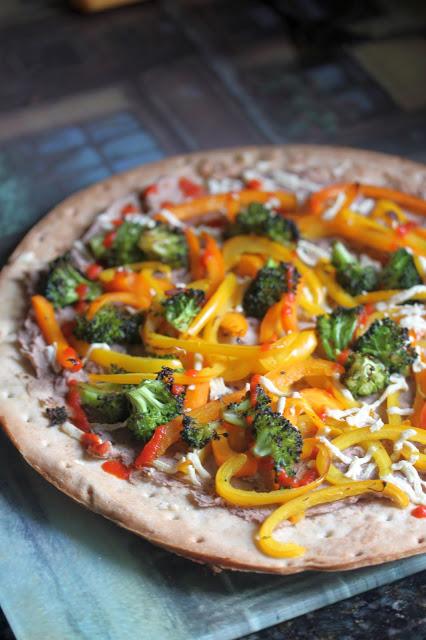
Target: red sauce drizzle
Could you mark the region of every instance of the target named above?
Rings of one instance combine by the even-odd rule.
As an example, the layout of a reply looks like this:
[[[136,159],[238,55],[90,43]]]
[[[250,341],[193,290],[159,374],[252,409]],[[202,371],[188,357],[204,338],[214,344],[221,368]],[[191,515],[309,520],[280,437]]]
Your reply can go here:
[[[426,506],[422,505],[419,505],[411,511],[411,515],[417,518],[426,518]]]

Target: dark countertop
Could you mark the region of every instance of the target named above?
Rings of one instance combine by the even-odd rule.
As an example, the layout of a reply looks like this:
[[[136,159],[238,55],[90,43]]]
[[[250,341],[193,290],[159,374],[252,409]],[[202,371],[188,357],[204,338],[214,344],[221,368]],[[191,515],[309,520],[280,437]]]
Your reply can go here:
[[[331,1],[289,2],[282,0],[198,0],[151,2],[86,18],[67,10],[61,0],[39,0],[30,5],[22,0],[0,6],[0,75],[8,81],[0,83],[0,221],[8,226],[0,238],[0,257],[4,260],[28,228],[57,202],[70,193],[114,173],[174,153],[225,146],[300,141],[364,147],[426,161],[426,39],[426,4],[413,0],[404,3],[363,1],[340,3]],[[370,638],[426,638],[426,575],[419,574],[246,637],[251,640],[314,638],[320,640]],[[0,638],[11,639],[13,635],[4,619],[0,623]]]

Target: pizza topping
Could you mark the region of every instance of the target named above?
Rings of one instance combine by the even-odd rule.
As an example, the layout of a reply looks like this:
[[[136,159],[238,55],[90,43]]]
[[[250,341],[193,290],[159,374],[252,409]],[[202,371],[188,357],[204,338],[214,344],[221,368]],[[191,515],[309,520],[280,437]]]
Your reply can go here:
[[[426,205],[417,198],[371,185],[343,183],[321,188],[310,177],[261,166],[238,177],[214,177],[199,183],[195,176],[163,177],[145,189],[142,214],[137,196],[124,199],[101,214],[84,237],[83,275],[67,255],[53,262],[42,282],[44,296],[33,296],[33,310],[45,342],[43,358],[54,358],[58,381],[67,382],[70,372],[79,371],[79,380],[70,384],[67,399],[73,425],[61,411],[50,419],[61,420],[60,429],[82,442],[88,455],[107,459],[102,470],[128,481],[132,470],[151,466],[150,474],[164,473],[190,483],[201,493],[214,481],[216,492],[226,503],[238,507],[283,504],[263,522],[257,543],[267,555],[292,557],[304,551],[299,545],[277,543],[272,533],[285,518],[295,523],[311,507],[333,509],[338,502],[368,494],[389,498],[402,508],[410,502],[426,504],[422,474],[425,468],[426,418],[424,363],[426,244],[423,228],[409,218],[426,211]],[[113,430],[114,444],[124,439],[129,452],[121,459],[122,451],[102,434]],[[188,220],[206,215],[202,225],[188,226]],[[231,485],[232,477],[244,478],[244,489]],[[299,207],[310,191],[317,191]]]

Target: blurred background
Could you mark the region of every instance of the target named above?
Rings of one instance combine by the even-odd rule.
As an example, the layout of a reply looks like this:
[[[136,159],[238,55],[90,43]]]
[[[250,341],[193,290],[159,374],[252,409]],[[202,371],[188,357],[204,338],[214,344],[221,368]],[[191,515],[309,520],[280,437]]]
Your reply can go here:
[[[426,2],[422,0],[161,0],[73,0],[0,0],[0,258],[3,262],[25,232],[55,204],[69,194],[118,172],[177,153],[236,145],[301,142],[346,145],[389,152],[426,162]],[[425,603],[425,580],[420,575],[306,617],[303,628],[288,623],[255,638],[341,638],[384,637],[414,638]],[[329,625],[343,624],[337,635],[328,635]],[[0,638],[14,637],[3,621]],[[386,620],[391,620],[390,635],[383,635]],[[122,7],[100,10],[115,3]],[[399,609],[395,614],[394,602],[400,602]]]

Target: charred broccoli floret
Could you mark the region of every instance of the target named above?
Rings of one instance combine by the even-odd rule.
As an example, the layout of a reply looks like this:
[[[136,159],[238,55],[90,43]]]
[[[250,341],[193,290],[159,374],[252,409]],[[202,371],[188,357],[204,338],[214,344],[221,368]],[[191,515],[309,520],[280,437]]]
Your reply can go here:
[[[367,354],[359,353],[353,353],[349,358],[346,364],[346,372],[343,379],[344,383],[354,396],[359,397],[364,396],[383,391],[389,383],[389,373],[387,367],[379,360],[375,357]]]
[[[274,241],[284,245],[289,245],[297,242],[299,235],[298,229],[295,223],[291,220],[285,218],[278,213],[269,209],[260,203],[254,202],[237,214],[235,221],[229,223],[225,233],[228,237],[239,235],[253,234],[266,237]]]
[[[82,407],[86,414],[89,421],[91,422],[111,424],[124,421],[128,418],[130,411],[128,402],[122,385],[104,384],[104,383],[97,385],[86,383],[78,383],[78,390]]]
[[[262,319],[270,307],[281,299],[283,293],[292,292],[296,290],[300,275],[296,268],[291,263],[277,262],[273,260],[268,260],[265,266],[259,270],[256,276],[249,285],[243,297],[243,307],[246,315],[257,318]]]
[[[276,472],[284,470],[286,474],[291,476],[295,474],[295,465],[299,460],[301,455],[303,440],[300,432],[284,417],[268,408],[255,411],[254,420],[252,426],[256,441],[253,450],[254,454],[260,457],[271,456],[273,460]]]
[[[132,313],[124,307],[113,305],[104,305],[90,320],[85,316],[78,316],[73,332],[76,337],[89,343],[124,344],[133,344],[141,342],[140,333],[140,328],[143,321],[143,314],[139,313]]]
[[[139,247],[139,240],[146,227],[136,222],[124,221],[117,229],[110,241],[106,247],[106,238],[111,237],[109,233],[93,236],[89,242],[89,247],[96,260],[111,267],[138,262],[144,258],[143,253]]]
[[[139,239],[138,245],[147,259],[152,260],[159,260],[160,262],[168,264],[175,268],[187,266],[188,249],[185,236],[181,230],[177,228],[161,222],[157,222],[155,226],[151,228],[145,228]]]
[[[351,342],[357,325],[358,319],[363,307],[359,306],[351,308],[341,307],[335,307],[332,313],[326,315],[322,315],[317,318],[317,331],[320,338],[323,349],[329,359],[334,360],[339,356],[344,349],[346,349]]]
[[[166,298],[163,302],[164,315],[169,324],[170,324],[179,331],[186,331],[191,323],[203,306],[205,299],[205,293],[201,290],[188,288],[177,292]]]
[[[56,406],[54,407],[48,407],[45,412],[47,417],[49,421],[50,426],[60,425],[67,421],[68,417],[67,411],[65,406]]]
[[[69,254],[65,254],[50,263],[48,272],[41,277],[38,288],[40,293],[53,303],[54,307],[58,308],[73,304],[82,299],[87,300],[93,300],[102,294],[102,287],[97,283],[86,278],[72,265]]]
[[[271,399],[264,391],[262,387],[259,384],[256,389],[256,401],[255,406],[252,405],[251,400],[250,393],[247,393],[245,397],[239,402],[230,403],[222,410],[222,416],[225,421],[238,426],[247,426],[247,416],[253,416],[255,411],[271,408]]]
[[[213,421],[208,423],[201,423],[188,415],[183,416],[183,427],[181,433],[182,440],[188,445],[190,449],[201,449],[207,445],[211,440],[220,438],[216,432],[221,422],[217,421]]]
[[[422,283],[422,279],[417,270],[412,254],[404,248],[400,248],[390,256],[388,261],[381,274],[380,285],[382,289],[408,289]]]
[[[347,291],[352,295],[359,295],[367,291],[371,291],[377,288],[379,277],[379,271],[373,266],[369,265],[363,266],[348,250],[342,242],[335,242],[332,251],[332,263],[336,270],[336,278],[338,283]]]
[[[173,371],[169,369],[164,368],[157,376],[156,380],[144,380],[141,384],[127,392],[126,396],[131,403],[132,411],[125,424],[133,434],[139,439],[145,442],[150,439],[154,431],[159,425],[167,423],[182,412],[183,400],[183,394],[176,395],[172,393]]]
[[[373,356],[382,362],[388,369],[390,373],[398,373],[403,375],[407,374],[408,369],[417,358],[417,354],[414,348],[410,346],[408,330],[399,326],[396,322],[389,318],[374,321],[367,331],[357,340],[353,348],[357,353],[366,354]]]

